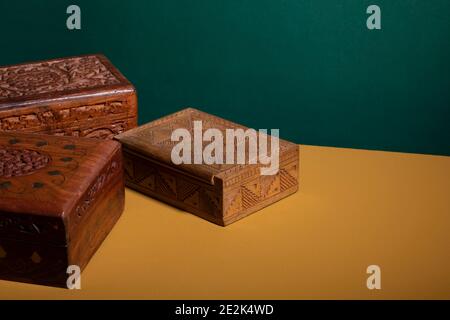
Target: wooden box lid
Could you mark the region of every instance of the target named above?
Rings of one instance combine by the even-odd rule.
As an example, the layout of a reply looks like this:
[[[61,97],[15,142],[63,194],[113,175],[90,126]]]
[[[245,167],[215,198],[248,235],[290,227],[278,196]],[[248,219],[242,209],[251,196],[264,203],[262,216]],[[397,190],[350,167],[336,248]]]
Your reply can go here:
[[[212,128],[219,129],[225,138],[225,129],[249,129],[246,127],[238,124],[204,112],[193,108],[187,108],[180,111],[128,131],[118,135],[114,138],[122,143],[124,147],[131,151],[168,166],[175,170],[181,170],[183,173],[211,184],[215,184],[215,178],[219,178],[223,179],[228,173],[243,169],[250,165],[234,164],[184,164],[176,165],[172,162],[171,155],[172,149],[179,142],[173,142],[171,139],[172,132],[178,128],[184,128],[191,132],[193,137],[193,123],[198,120],[202,121],[203,131]],[[279,144],[280,160],[286,151],[293,150],[299,148],[296,144],[280,139]],[[258,164],[253,164],[250,166],[261,166]],[[227,149],[224,147],[224,154]],[[208,143],[203,141],[204,145]]]
[[[17,133],[0,133],[0,238],[6,238],[25,241],[49,242],[55,245],[66,245],[70,240],[68,230],[75,228],[78,202],[96,180],[102,170],[108,162],[113,154],[120,150],[120,144],[111,140],[103,140]]]
[[[46,101],[54,103],[59,101],[63,102],[69,100],[85,99],[86,97],[108,95],[131,92],[136,91],[132,85],[111,63],[104,55],[100,54],[80,56],[26,63],[0,67],[0,110],[5,110],[13,108],[45,103]]]

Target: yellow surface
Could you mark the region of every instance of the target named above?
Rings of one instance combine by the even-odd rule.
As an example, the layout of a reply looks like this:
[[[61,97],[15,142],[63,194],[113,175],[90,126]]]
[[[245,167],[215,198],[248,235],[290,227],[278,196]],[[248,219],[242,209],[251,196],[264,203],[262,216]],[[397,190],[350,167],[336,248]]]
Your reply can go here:
[[[332,148],[301,146],[301,188],[298,193],[225,228],[220,227],[127,189],[126,210],[122,218],[90,263],[82,277],[82,291],[73,291],[0,281],[0,298],[99,298],[199,299],[220,298],[234,299],[249,298],[259,299],[344,298],[450,298],[450,157],[444,157]],[[381,290],[369,291],[366,286],[366,267],[374,263],[381,267]]]

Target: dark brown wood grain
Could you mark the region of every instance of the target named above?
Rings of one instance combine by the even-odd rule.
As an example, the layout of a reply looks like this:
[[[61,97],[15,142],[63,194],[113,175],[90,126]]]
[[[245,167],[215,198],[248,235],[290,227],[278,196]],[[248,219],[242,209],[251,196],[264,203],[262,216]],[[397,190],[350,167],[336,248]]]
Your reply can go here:
[[[193,121],[201,120],[205,128],[215,128],[223,132],[227,129],[248,129],[243,126],[203,112],[192,108],[188,108],[181,111],[154,121],[114,137],[123,145],[125,175],[126,185],[131,188],[182,209],[188,211],[216,224],[224,226],[236,221],[295,192],[298,190],[298,169],[299,150],[297,145],[280,139],[280,157],[279,169],[276,174],[264,176],[260,172],[261,164],[247,164],[243,165],[231,164],[173,164],[171,157],[171,150],[175,144],[171,139],[172,132],[179,127],[192,132]]]
[[[137,125],[137,102],[136,91],[132,84],[117,70],[105,56],[98,54],[34,62],[8,66],[0,67],[0,131],[23,131],[23,132],[110,139],[116,134],[121,133]]]
[[[0,279],[19,281],[40,284],[65,287],[67,276],[66,271],[68,266],[76,265],[83,269],[116,223],[124,209],[124,184],[121,146],[116,141],[18,133],[0,133],[0,150],[7,150],[16,157],[17,163],[24,163],[32,168],[23,174],[23,170],[4,171],[0,178]],[[0,167],[10,163],[10,158],[0,157]],[[44,163],[36,155],[41,155],[50,160]],[[35,155],[35,160],[30,158],[29,153]],[[36,160],[40,162],[35,166]]]

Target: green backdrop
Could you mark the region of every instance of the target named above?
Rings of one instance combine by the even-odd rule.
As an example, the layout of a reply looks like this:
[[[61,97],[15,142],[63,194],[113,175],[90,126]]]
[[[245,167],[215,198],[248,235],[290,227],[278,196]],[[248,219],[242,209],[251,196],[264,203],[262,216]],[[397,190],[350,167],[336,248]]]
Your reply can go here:
[[[47,58],[98,52],[105,53],[136,86],[139,94],[140,124],[188,106],[193,106],[255,128],[280,128],[282,137],[304,144],[352,147],[450,155],[450,130],[448,124],[450,117],[450,1],[446,0],[153,0],[50,1],[35,0],[21,1],[1,0],[0,9],[1,42],[0,65]],[[82,8],[82,31],[69,31],[66,27],[66,7],[76,3]],[[366,27],[366,8],[372,3],[382,8],[382,31],[369,31]]]

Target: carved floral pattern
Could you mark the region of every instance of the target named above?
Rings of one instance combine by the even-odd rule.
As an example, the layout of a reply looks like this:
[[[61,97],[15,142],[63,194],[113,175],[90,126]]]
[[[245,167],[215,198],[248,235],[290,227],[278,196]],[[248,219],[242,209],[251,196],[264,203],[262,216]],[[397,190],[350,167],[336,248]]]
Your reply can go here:
[[[0,145],[0,196],[17,196],[25,194],[30,196],[38,192],[47,192],[47,186],[59,187],[63,185],[68,177],[74,174],[79,165],[78,160],[85,156],[87,152],[84,148],[81,148],[74,144],[69,143],[70,140],[55,141],[51,142],[35,138],[35,142],[19,138],[13,135],[9,136],[2,136],[4,145]],[[58,148],[51,157],[46,151],[49,146]],[[33,179],[25,179],[20,176],[31,175]]]
[[[119,165],[117,161],[113,160],[106,168],[100,176],[96,180],[93,185],[89,188],[85,196],[78,205],[75,210],[77,216],[81,218],[84,214],[89,209],[96,199],[98,194],[104,187],[116,174],[119,169]]]
[[[0,100],[3,99],[27,96],[52,92],[67,90],[83,89],[116,84],[120,82],[103,64],[96,56],[87,56],[72,58],[55,60],[0,68]]]
[[[30,174],[34,172],[47,166],[50,160],[49,155],[34,150],[22,149],[15,149],[6,147],[0,145],[0,177],[4,177],[7,178],[15,176],[20,176]]]

